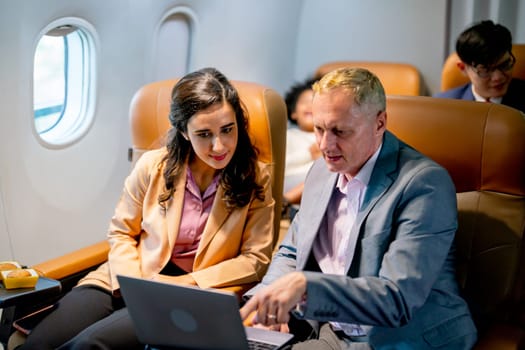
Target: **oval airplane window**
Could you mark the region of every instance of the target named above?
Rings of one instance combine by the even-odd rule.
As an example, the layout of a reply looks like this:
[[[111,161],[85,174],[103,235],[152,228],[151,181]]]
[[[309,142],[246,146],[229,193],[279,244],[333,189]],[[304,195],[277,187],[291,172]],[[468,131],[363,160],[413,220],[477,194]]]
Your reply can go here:
[[[54,22],[44,30],[36,46],[34,58],[33,87],[34,129],[41,143],[50,148],[57,148],[64,147],[80,139],[87,131],[91,125],[93,120],[95,100],[95,87],[96,49],[94,32],[88,24],[79,19],[71,18]]]

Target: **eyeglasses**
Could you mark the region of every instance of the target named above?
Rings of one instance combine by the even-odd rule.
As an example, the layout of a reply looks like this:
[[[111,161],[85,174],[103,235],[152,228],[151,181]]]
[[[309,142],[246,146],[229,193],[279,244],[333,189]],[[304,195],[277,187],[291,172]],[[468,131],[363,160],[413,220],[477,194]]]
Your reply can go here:
[[[498,70],[503,73],[510,71],[514,66],[516,62],[516,59],[512,53],[510,53],[510,57],[506,60],[499,64],[490,67],[486,67],[480,66],[482,67],[477,68],[473,65],[470,66],[473,71],[482,79],[485,79],[490,77],[492,73]]]

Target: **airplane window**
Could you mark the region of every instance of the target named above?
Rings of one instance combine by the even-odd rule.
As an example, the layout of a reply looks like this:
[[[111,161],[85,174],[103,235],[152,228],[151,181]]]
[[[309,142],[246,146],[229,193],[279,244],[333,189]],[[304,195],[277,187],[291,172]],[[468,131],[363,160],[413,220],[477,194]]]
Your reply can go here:
[[[62,24],[47,31],[40,39],[36,47],[34,58],[33,89],[34,125],[36,133],[44,144],[50,147],[64,146],[73,143],[83,136],[91,124],[93,116],[94,94],[94,71],[95,53],[93,39],[89,31],[82,27],[76,25]]]

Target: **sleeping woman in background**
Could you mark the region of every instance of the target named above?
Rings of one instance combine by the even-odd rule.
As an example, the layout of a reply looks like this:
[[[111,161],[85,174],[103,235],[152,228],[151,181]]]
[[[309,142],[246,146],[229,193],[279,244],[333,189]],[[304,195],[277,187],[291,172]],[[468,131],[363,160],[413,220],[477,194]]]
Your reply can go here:
[[[304,81],[295,84],[285,93],[285,100],[288,112],[288,122],[286,152],[285,177],[284,180],[283,209],[288,217],[292,219],[299,205],[302,195],[304,184],[304,179],[314,160],[318,158],[321,154],[316,141],[314,131],[312,113],[312,102],[313,94],[312,85],[317,80],[309,78]]]

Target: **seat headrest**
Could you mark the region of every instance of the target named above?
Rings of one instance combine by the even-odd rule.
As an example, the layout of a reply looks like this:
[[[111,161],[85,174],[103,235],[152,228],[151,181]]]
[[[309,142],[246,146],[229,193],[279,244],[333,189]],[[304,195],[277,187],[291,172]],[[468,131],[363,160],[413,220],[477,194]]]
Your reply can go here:
[[[525,116],[518,110],[498,104],[417,96],[387,96],[387,128],[404,141],[446,168],[455,183],[457,192],[476,191],[494,191],[521,196],[525,195]]]
[[[135,93],[130,106],[130,122],[132,133],[132,147],[136,150],[147,150],[157,148],[164,144],[165,133],[171,128],[168,118],[170,107],[172,89],[178,80],[173,79],[150,83],[144,86]],[[279,126],[270,125],[268,116],[282,114],[286,115],[286,108],[280,95],[271,89],[255,83],[236,81],[232,81],[249,116],[249,131],[252,141],[259,151],[259,159],[264,162],[269,163],[273,162],[271,129]],[[280,126],[285,128],[286,124]]]
[[[404,63],[384,62],[360,61],[335,61],[326,63],[318,67],[315,73],[315,78],[320,78],[329,72],[338,68],[347,67],[358,67],[367,69],[376,75],[380,80],[383,85],[386,94],[391,95],[401,95],[416,96],[420,95],[421,85],[421,77],[416,67],[412,65]]]
[[[258,160],[271,165],[272,181],[272,195],[275,201],[274,214],[274,230],[277,234],[279,230],[283,186],[286,142],[287,113],[285,103],[281,96],[274,90],[256,83],[237,81],[231,81],[232,85],[236,88],[247,113],[248,119],[248,131],[253,143],[259,151]],[[129,151],[128,157],[133,165],[145,151],[158,148],[165,145],[166,134],[171,127],[168,119],[171,101],[171,92],[178,79],[174,79],[155,82],[145,85],[136,92],[131,101],[129,114],[132,146]],[[276,242],[280,239],[276,233]]]

